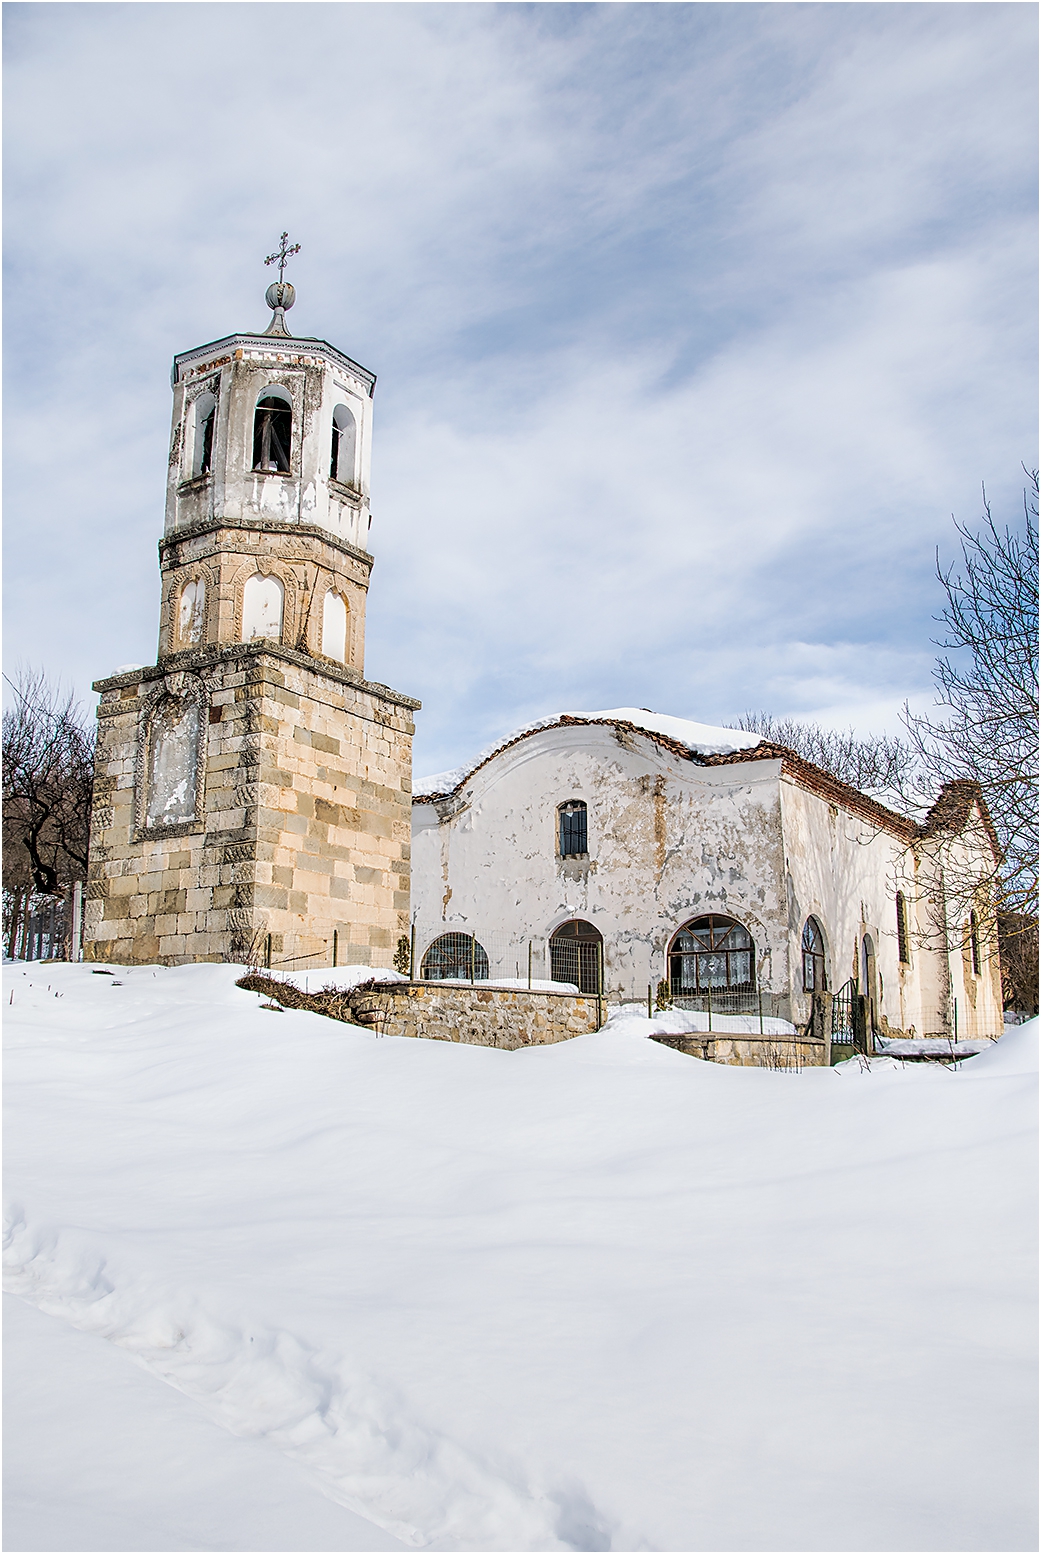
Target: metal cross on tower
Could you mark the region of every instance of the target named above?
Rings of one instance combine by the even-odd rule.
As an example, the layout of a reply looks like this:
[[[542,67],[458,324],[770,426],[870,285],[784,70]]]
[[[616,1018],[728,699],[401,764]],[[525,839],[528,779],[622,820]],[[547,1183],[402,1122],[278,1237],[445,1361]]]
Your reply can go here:
[[[287,247],[288,231],[281,233],[279,249],[265,258],[265,265],[269,265],[277,262],[279,266],[279,283],[283,283],[284,270],[289,258],[300,251],[302,245],[298,243]]]

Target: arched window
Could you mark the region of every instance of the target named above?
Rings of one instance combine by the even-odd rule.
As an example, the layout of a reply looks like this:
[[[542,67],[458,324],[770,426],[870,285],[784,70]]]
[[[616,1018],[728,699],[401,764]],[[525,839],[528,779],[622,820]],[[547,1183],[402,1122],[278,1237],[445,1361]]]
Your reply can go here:
[[[980,960],[979,927],[976,912],[972,911],[969,918],[967,938],[970,956],[971,971],[977,977],[980,973]]]
[[[354,486],[357,433],[355,417],[347,406],[340,404],[335,407],[333,414],[331,450],[330,477],[348,485]]]
[[[720,915],[708,915],[689,922],[676,935],[669,952],[670,978],[673,994],[696,993],[712,990],[748,991],[754,987],[755,975],[754,944],[747,930],[735,920]]]
[[[456,932],[440,935],[428,948],[423,957],[421,972],[424,980],[462,980],[466,981],[487,980],[489,976],[489,963],[486,951],[472,935]]]
[[[561,857],[584,856],[588,851],[587,807],[584,801],[572,800],[558,806],[558,821],[559,851]]]
[[[910,958],[908,920],[906,900],[903,893],[898,891],[896,895],[896,907],[898,958],[901,963],[910,964]]]
[[[192,470],[192,478],[207,474],[211,469],[216,413],[216,399],[212,393],[206,392],[195,401]]]
[[[601,991],[602,961],[602,936],[594,926],[584,920],[570,920],[556,929],[550,940],[551,981],[573,984],[583,993],[596,994]]]
[[[248,641],[258,638],[281,640],[284,596],[283,586],[278,578],[257,573],[248,579],[244,587],[242,621],[242,641]]]
[[[805,924],[802,937],[802,956],[803,990],[807,992],[818,992],[826,990],[825,951],[823,935],[819,924],[814,917],[810,917]]]
[[[870,935],[864,935],[861,944],[860,992],[869,998],[873,1004],[877,1002],[877,961],[874,941]]]
[[[185,584],[181,592],[178,604],[177,630],[178,640],[181,645],[194,645],[202,640],[203,632],[205,601],[205,581],[201,578],[197,578]]]
[[[292,433],[292,404],[290,396],[285,390],[269,386],[257,402],[254,424],[253,459],[254,471],[289,473]]]
[[[346,663],[347,631],[348,610],[344,598],[337,592],[331,590],[326,593],[323,608],[322,633],[322,654],[341,663]]]

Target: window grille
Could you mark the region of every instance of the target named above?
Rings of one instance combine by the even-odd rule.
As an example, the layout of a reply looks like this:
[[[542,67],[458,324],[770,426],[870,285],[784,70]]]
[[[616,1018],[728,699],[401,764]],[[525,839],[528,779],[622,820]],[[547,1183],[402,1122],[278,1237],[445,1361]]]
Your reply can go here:
[[[559,848],[561,857],[584,856],[588,852],[587,807],[583,801],[571,800],[559,807]]]
[[[809,917],[804,927],[802,938],[803,989],[807,992],[820,992],[826,990],[825,956],[823,935],[816,918]]]
[[[910,964],[908,921],[906,900],[902,892],[897,892],[896,899],[896,905],[898,956],[900,963]]]
[[[590,924],[582,920],[570,920],[555,931],[550,940],[551,981],[576,985],[582,993],[595,994],[601,992],[601,979],[602,935]]]
[[[747,930],[733,919],[711,914],[690,922],[675,936],[669,955],[671,988],[675,995],[713,990],[747,991],[755,986],[754,944]]]
[[[427,949],[422,960],[421,975],[424,980],[462,980],[466,981],[487,980],[489,976],[489,961],[485,949],[473,936],[456,932],[440,935]]]

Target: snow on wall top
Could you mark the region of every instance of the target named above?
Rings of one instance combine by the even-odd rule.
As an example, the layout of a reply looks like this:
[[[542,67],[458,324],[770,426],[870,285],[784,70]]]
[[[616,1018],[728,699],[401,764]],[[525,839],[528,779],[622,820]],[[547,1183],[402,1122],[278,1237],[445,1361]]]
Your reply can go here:
[[[526,724],[484,749],[471,761],[452,770],[417,779],[413,787],[414,802],[450,794],[481,766],[499,752],[526,735],[567,722],[620,722],[663,737],[683,746],[695,755],[723,755],[754,748],[762,742],[758,734],[707,725],[638,708],[618,708],[592,712],[564,712]]]

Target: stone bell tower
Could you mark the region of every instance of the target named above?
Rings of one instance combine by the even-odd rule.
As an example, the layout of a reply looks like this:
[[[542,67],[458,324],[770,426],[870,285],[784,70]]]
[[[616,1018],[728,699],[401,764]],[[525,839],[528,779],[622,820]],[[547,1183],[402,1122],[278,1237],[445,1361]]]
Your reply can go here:
[[[284,318],[296,295],[282,275],[288,253],[283,234],[279,280],[266,292],[273,319],[264,334],[236,334],[174,357],[173,417],[164,538],[159,545],[162,586],[157,664],[100,680],[99,729],[85,926],[86,958],[130,964],[271,957],[273,965],[330,964],[335,939],[339,963],[383,963],[408,929],[412,714],[420,702],[363,678],[365,602],[373,560],[368,551],[373,374],[323,340],[291,337]]]

